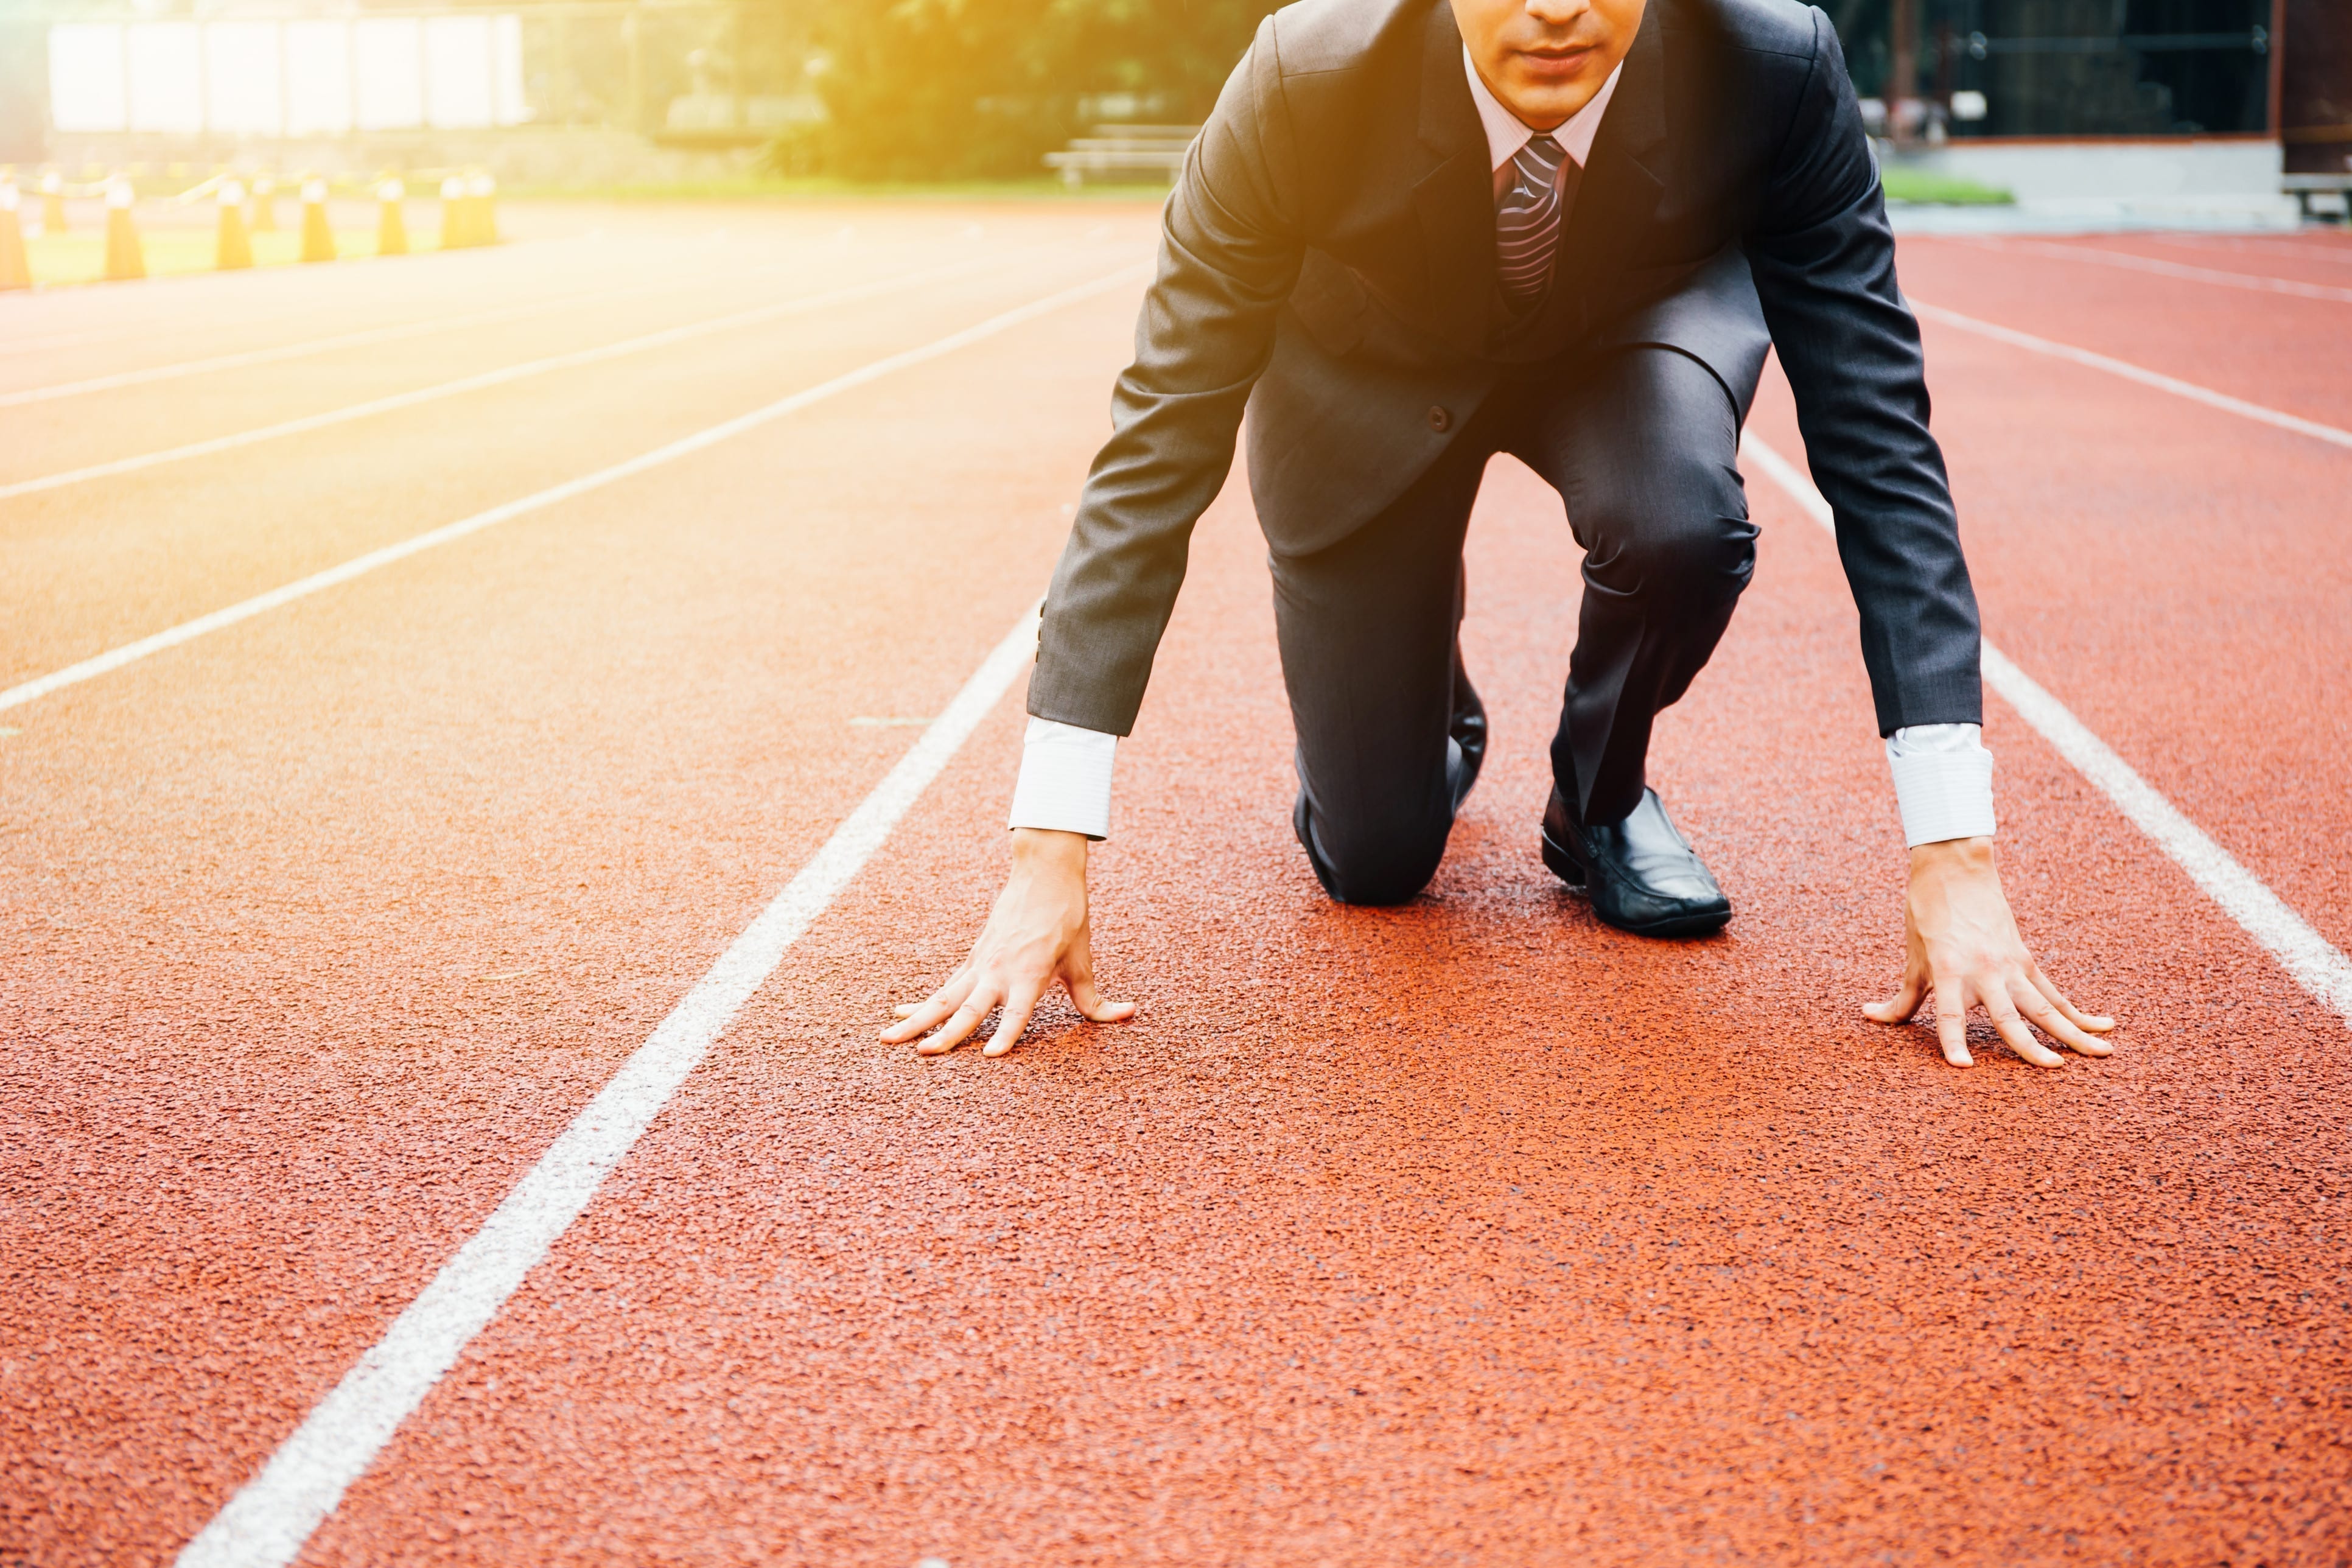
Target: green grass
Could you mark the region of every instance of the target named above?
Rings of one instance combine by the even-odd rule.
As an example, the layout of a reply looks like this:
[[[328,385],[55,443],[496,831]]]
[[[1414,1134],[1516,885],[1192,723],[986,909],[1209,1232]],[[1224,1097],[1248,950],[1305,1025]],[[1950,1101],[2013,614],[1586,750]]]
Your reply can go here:
[[[1164,184],[1088,184],[1073,192],[1051,174],[1017,180],[941,183],[863,183],[836,178],[747,176],[667,184],[557,184],[501,186],[501,197],[513,199],[622,201],[625,202],[828,199],[870,199],[966,201],[992,199],[1161,201],[1168,192]],[[1952,205],[2003,205],[2014,201],[2011,193],[1972,182],[1891,166],[1883,172],[1888,198],[1893,201]]]
[[[43,287],[100,282],[104,271],[105,241],[102,231],[94,227],[60,236],[32,233],[25,240],[33,280]],[[215,271],[216,238],[209,229],[155,229],[142,235],[142,251],[150,278]],[[299,232],[289,228],[251,236],[255,266],[270,267],[297,264],[300,248]],[[339,258],[373,258],[377,253],[375,229],[337,231],[336,247]],[[438,248],[437,232],[410,231],[411,252],[428,252]]]
[[[2010,205],[2015,201],[2011,192],[1962,179],[1897,166],[1883,168],[1883,181],[1887,198],[1894,202],[1940,205]]]

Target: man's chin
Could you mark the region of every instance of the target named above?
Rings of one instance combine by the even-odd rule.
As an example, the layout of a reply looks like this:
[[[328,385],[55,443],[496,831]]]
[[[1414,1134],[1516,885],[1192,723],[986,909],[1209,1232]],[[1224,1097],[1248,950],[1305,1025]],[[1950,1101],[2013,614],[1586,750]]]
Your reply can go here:
[[[1529,82],[1523,79],[1517,83],[1506,105],[1522,122],[1541,132],[1555,129],[1591,101],[1601,84],[1601,79],[1588,83],[1581,80]]]

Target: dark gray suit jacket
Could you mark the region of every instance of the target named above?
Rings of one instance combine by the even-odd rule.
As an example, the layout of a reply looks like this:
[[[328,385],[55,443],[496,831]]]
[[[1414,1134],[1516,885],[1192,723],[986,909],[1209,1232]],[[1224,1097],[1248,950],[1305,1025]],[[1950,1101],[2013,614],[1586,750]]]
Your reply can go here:
[[[1898,293],[1878,176],[1834,33],[1822,11],[1787,0],[1650,0],[1570,211],[1551,289],[1530,324],[1505,334],[1495,258],[1491,164],[1447,0],[1301,0],[1267,18],[1220,97],[1167,206],[1158,266],[1113,402],[1114,434],[1096,460],[1047,598],[1029,712],[1101,731],[1129,732],[1182,576],[1192,527],[1223,486],[1246,407],[1253,499],[1273,550],[1296,555],[1332,543],[1373,517],[1429,466],[1507,373],[1520,395],[1602,347],[1650,342],[1685,352],[1716,372],[1744,412],[1769,347],[1777,347],[1793,388],[1814,477],[1833,507],[1882,734],[1908,724],[1980,721],[1979,623],[1940,452],[1930,435],[1918,329]]]

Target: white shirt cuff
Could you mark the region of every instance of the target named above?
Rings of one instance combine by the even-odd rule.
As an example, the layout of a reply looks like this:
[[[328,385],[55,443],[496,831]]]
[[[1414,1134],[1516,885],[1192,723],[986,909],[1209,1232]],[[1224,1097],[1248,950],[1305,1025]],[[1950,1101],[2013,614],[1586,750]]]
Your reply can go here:
[[[1995,823],[1991,784],[1993,756],[1982,744],[1979,724],[1946,723],[1899,728],[1885,742],[1907,847],[1993,834]]]
[[[1029,720],[1009,826],[1076,832],[1097,841],[1108,836],[1117,736],[1034,717]]]

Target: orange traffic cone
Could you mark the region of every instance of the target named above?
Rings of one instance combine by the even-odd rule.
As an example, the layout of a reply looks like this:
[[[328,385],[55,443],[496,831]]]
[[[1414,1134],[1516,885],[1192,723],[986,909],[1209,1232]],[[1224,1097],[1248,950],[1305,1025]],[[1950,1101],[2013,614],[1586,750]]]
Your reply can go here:
[[[249,268],[255,264],[243,213],[247,193],[241,182],[229,177],[222,182],[217,194],[218,213],[216,251],[216,268],[223,270]]]
[[[464,247],[471,243],[467,234],[465,188],[465,179],[454,174],[443,178],[440,188],[441,210],[441,249],[447,250]]]
[[[21,196],[12,171],[0,171],[0,290],[30,288],[31,278],[19,220]]]
[[[107,225],[104,277],[111,281],[143,279],[146,275],[142,247],[132,219],[131,209],[136,197],[133,184],[128,175],[115,174],[106,183]]]
[[[405,195],[404,183],[396,176],[387,175],[377,186],[380,213],[377,255],[382,256],[405,255],[409,249],[402,205]]]
[[[471,243],[477,245],[492,245],[498,243],[494,202],[496,186],[494,179],[485,172],[476,171],[467,179]]]
[[[275,182],[267,174],[256,175],[251,187],[252,209],[249,221],[250,233],[277,232],[274,204]]]
[[[328,183],[321,177],[311,175],[305,178],[301,189],[303,210],[299,259],[304,262],[331,261],[336,258],[335,242],[327,210]]]
[[[40,186],[43,198],[43,232],[47,235],[62,235],[68,231],[68,222],[64,202],[62,177],[56,170],[44,172]]]

